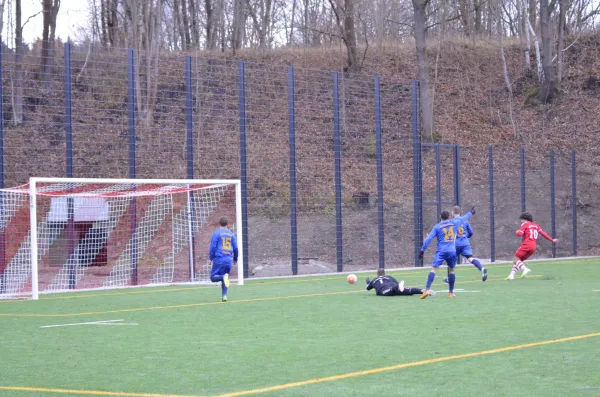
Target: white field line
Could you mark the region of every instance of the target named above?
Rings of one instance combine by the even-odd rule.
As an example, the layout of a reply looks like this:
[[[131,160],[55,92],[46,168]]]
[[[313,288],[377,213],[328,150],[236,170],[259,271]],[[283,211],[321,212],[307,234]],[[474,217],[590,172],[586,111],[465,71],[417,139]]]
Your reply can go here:
[[[40,326],[40,328],[47,328],[62,327],[69,326],[92,325],[139,325],[136,323],[121,323],[124,319],[119,319],[121,320],[104,320],[92,322],[71,323],[67,324],[58,324],[52,325]]]

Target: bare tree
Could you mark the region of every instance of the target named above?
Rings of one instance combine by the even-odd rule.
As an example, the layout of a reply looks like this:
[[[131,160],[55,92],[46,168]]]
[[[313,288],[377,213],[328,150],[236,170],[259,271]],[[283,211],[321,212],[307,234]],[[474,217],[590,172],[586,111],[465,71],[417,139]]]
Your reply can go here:
[[[6,0],[0,0],[0,44],[4,43],[3,41],[2,34],[4,26],[4,15]]]
[[[234,52],[242,47],[244,43],[245,28],[247,15],[246,14],[246,0],[234,0],[233,22],[231,43]]]
[[[353,72],[359,71],[361,67],[359,64],[358,59],[357,43],[354,16],[354,0],[329,0],[330,5],[335,17],[342,39],[347,51],[347,63],[346,70]]]
[[[42,88],[44,92],[50,89],[50,80],[51,68],[53,60],[55,40],[56,22],[57,16],[60,6],[60,0],[43,0],[43,33],[42,38],[41,61],[40,69],[42,80]]]
[[[246,0],[246,4],[248,12],[253,22],[254,29],[257,33],[259,44],[259,48],[263,49],[269,47],[270,37],[269,39],[270,33],[273,2],[272,0],[259,0],[255,7],[258,8],[258,14],[250,0]]]
[[[557,75],[556,77],[557,83],[560,83],[562,79],[563,67],[563,60],[564,38],[565,25],[566,11],[567,5],[565,0],[559,0],[559,8],[558,31],[557,58]]]
[[[418,79],[420,83],[419,93],[420,95],[420,107],[422,124],[422,128],[424,132],[424,136],[427,140],[432,141],[434,133],[433,107],[432,102],[432,96],[430,86],[430,67],[426,49],[427,9],[429,5],[429,0],[412,0],[414,17],[414,35],[415,39],[418,75]]]
[[[204,0],[205,6],[206,21],[205,28],[206,42],[205,49],[212,50],[216,48],[217,40],[217,35],[218,31],[216,28],[218,25],[218,20],[215,14],[215,8],[213,0]]]
[[[22,17],[22,13],[21,0],[15,0],[15,61],[14,76],[12,81],[13,89],[12,103],[13,109],[13,119],[12,121],[14,125],[19,125],[23,123],[23,57],[24,51]]]
[[[552,52],[553,31],[551,25],[551,16],[554,10],[556,4],[556,0],[540,0],[540,21],[542,41],[542,64],[544,76],[543,85],[540,89],[537,96],[538,102],[545,103],[551,100],[556,90],[555,67],[553,63]]]

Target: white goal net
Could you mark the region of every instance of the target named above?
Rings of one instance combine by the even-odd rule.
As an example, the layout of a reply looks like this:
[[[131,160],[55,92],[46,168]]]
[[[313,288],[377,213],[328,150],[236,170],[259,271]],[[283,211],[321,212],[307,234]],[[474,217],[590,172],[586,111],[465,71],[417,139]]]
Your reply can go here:
[[[238,268],[232,269],[232,279],[243,285],[243,272],[240,182],[236,180],[133,180],[45,178],[31,178],[29,184],[0,190],[0,298],[30,295],[35,299],[42,293],[194,282],[209,282],[211,269],[207,262],[210,238],[221,217],[229,218],[229,227],[236,233],[239,249]]]

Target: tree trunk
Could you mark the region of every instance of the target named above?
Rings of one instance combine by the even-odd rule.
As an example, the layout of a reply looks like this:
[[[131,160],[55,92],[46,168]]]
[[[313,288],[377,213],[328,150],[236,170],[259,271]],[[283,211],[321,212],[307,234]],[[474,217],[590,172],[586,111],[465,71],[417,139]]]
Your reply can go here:
[[[474,3],[475,14],[474,27],[475,33],[479,35],[480,34],[482,33],[482,23],[483,7],[484,5],[483,0],[475,0]]]
[[[555,68],[552,57],[552,38],[551,15],[553,11],[555,0],[552,0],[550,4],[549,4],[548,0],[540,0],[540,21],[542,40],[542,64],[544,75],[543,87],[542,85],[537,96],[538,101],[542,103],[546,103],[550,101],[556,91]]]
[[[200,33],[198,27],[198,19],[196,5],[195,0],[189,0],[189,10],[191,17],[192,44],[194,48],[199,49],[200,45]]]
[[[426,29],[427,23],[426,10],[429,0],[413,0],[414,22],[414,30],[418,72],[418,77],[420,84],[420,106],[423,135],[426,140],[433,141],[434,135],[434,127],[432,101],[430,87],[430,72],[429,61],[427,57],[426,44]]]
[[[232,47],[234,52],[242,47],[243,43],[244,32],[245,26],[245,0],[234,0],[234,11],[233,28]]]
[[[190,49],[191,45],[190,30],[187,7],[187,0],[180,0],[181,2],[182,9],[181,10],[182,22],[184,35],[183,39],[184,39],[183,49],[186,50]]]
[[[566,0],[559,0],[559,9],[558,32],[557,60],[557,73],[556,80],[558,84],[562,81],[563,67],[563,54],[564,44],[565,26],[565,22],[567,7]]]
[[[519,4],[521,11],[522,9],[521,22],[521,30],[522,28],[521,37],[524,33],[525,38],[524,43],[525,69],[526,73],[531,71],[531,60],[530,51],[531,45],[528,18],[527,8],[523,5]]]
[[[460,14],[460,20],[463,26],[465,35],[469,38],[472,34],[471,11],[471,5],[469,0],[459,0],[458,2]]]
[[[361,69],[358,60],[357,42],[356,37],[354,15],[354,0],[345,0],[344,17],[344,33],[347,50],[348,70],[353,72],[357,72]]]
[[[15,65],[13,83],[14,90],[13,91],[13,125],[19,125],[23,123],[23,58],[24,50],[23,46],[21,0],[15,0]]]
[[[118,30],[119,25],[118,22],[118,0],[109,0],[108,13],[109,18],[107,22],[109,38],[109,41],[111,48],[115,48],[119,47]]]
[[[216,49],[216,35],[214,10],[212,0],[205,0],[206,26],[205,30],[206,34],[206,49],[211,50]]]
[[[293,0],[291,15],[290,28],[290,32],[288,40],[288,44],[289,46],[293,46],[294,40],[295,18],[297,0]]]
[[[100,34],[100,40],[103,47],[107,47],[108,43],[108,39],[107,28],[109,16],[108,15],[108,9],[107,0],[100,0],[100,27],[101,25]],[[46,28],[45,19],[45,14],[44,17],[44,32]],[[94,1],[93,5],[94,9],[96,4]],[[49,0],[44,0],[44,5],[45,3]]]
[[[535,31],[535,29],[537,21],[537,13],[536,0],[529,0],[528,15],[529,13],[529,20]]]
[[[42,83],[42,91],[47,92],[50,88],[50,77],[52,70],[51,66],[53,61],[55,32],[56,28],[56,21],[57,15],[60,5],[60,0],[43,0],[43,30],[41,56],[41,60],[40,71]]]

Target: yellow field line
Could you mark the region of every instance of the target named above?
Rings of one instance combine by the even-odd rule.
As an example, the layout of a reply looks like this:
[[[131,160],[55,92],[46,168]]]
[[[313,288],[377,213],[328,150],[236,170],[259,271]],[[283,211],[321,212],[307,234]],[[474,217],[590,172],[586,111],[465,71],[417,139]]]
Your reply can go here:
[[[324,293],[269,297],[261,298],[255,298],[236,300],[232,300],[226,303],[220,302],[206,302],[185,304],[139,308],[122,309],[114,310],[91,312],[56,314],[12,313],[0,313],[0,317],[71,317],[89,315],[111,314],[155,310],[165,309],[184,308],[217,305],[229,305],[239,303],[270,301],[284,299],[290,299],[310,297],[327,296],[364,292],[364,288],[360,290],[345,291]]]
[[[431,364],[455,360],[495,354],[528,348],[572,341],[586,339],[600,336],[600,332],[563,338],[510,346],[494,349],[476,352],[435,358],[383,367],[319,378],[315,378],[297,382],[294,382],[261,388],[228,393],[217,395],[212,397],[237,397],[272,392],[304,386],[375,374]],[[55,393],[89,395],[108,396],[137,397],[204,397],[202,396],[178,395],[174,394],[159,394],[82,390],[26,387],[6,386],[0,386],[0,390],[49,393]]]

